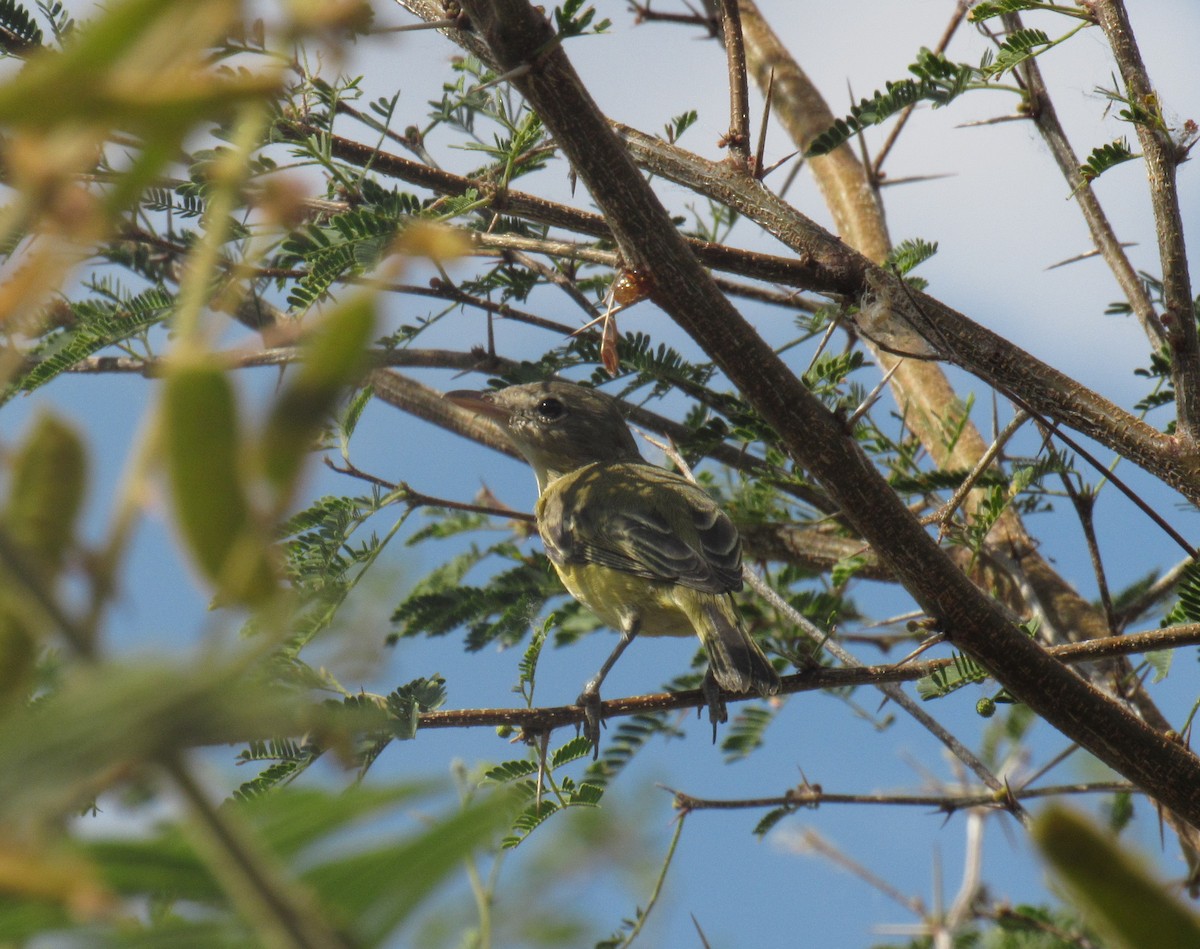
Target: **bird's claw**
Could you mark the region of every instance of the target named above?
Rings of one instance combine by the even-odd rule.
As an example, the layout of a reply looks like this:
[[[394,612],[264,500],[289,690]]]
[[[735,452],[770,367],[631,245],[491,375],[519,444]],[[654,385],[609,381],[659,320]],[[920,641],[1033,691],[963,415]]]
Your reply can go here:
[[[701,690],[705,699],[713,732],[713,744],[716,744],[718,725],[728,721],[728,716],[726,704],[721,694],[721,690],[710,670],[705,676],[701,685]]]
[[[576,704],[584,711],[584,720],[582,727],[583,735],[593,745],[593,760],[597,760],[599,752],[600,731],[603,724],[603,719],[601,713],[601,698],[597,687],[592,683],[587,684],[576,700]]]

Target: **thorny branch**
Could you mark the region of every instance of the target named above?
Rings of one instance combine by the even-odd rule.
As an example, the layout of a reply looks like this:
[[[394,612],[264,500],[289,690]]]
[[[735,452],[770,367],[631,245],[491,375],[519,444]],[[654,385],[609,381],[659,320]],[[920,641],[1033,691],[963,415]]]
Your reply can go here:
[[[955,659],[943,658],[921,662],[836,668],[816,667],[785,676],[780,695],[823,690],[914,681],[953,666]],[[585,712],[576,705],[534,708],[440,710],[421,714],[421,728],[446,728],[512,726],[534,735],[553,728],[583,724]],[[1063,663],[1071,664],[1200,644],[1200,623],[1050,647],[1045,650],[1049,656]],[[699,689],[668,693],[654,693],[633,697],[605,700],[602,704],[602,717],[608,719],[660,711],[705,707],[706,698]],[[723,692],[722,697],[728,702],[757,701],[757,697]]]
[[[1200,435],[1200,351],[1176,176],[1177,165],[1187,157],[1187,150],[1173,140],[1164,120],[1162,105],[1145,68],[1122,0],[1096,0],[1092,8],[1111,46],[1124,83],[1131,114],[1143,152],[1150,186],[1150,199],[1155,220],[1166,310],[1162,319],[1172,351],[1172,373],[1175,386],[1178,433],[1191,449]]]

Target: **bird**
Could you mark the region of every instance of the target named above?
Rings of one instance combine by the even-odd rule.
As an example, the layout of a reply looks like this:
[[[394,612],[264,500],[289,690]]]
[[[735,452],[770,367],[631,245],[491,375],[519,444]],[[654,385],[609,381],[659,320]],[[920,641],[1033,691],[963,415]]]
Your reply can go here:
[[[706,492],[684,476],[649,463],[641,455],[617,400],[599,390],[553,379],[488,391],[456,390],[444,395],[452,403],[498,422],[513,445],[532,467],[537,480],[536,525],[547,555],[567,591],[621,637],[616,646],[576,701],[585,711],[584,732],[598,755],[602,682],[621,655],[637,635],[698,636],[710,662],[702,685],[714,731],[727,717],[720,690],[769,696],[780,691],[780,675],[742,623],[733,595],[742,588],[742,547],[735,525]]]

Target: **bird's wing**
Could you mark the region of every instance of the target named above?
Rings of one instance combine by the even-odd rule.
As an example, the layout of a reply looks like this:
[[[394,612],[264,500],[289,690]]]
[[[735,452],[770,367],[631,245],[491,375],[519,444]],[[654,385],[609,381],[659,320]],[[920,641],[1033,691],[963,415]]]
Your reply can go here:
[[[706,592],[721,593],[741,589],[741,544],[735,526],[705,492],[679,475],[646,464],[622,463],[586,466],[549,485],[539,502],[539,529],[549,557],[559,563],[594,563],[653,580],[676,583]]]

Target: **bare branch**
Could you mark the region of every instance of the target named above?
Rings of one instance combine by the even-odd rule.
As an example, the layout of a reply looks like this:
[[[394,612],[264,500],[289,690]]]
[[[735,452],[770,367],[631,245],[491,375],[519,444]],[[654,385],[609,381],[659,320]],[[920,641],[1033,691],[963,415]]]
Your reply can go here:
[[[1162,319],[1172,351],[1172,371],[1176,394],[1178,433],[1192,449],[1200,435],[1200,352],[1187,259],[1187,252],[1176,180],[1177,165],[1188,156],[1173,140],[1163,118],[1162,107],[1143,62],[1122,0],[1096,0],[1093,6],[1096,17],[1112,48],[1133,112],[1140,117],[1134,123],[1145,160],[1150,187],[1150,197],[1155,219],[1166,311]]]
[[[721,33],[727,56],[729,79],[730,109],[730,126],[727,134],[720,144],[728,146],[735,165],[749,169],[750,146],[748,89],[745,54],[738,0],[719,0],[721,19]]]
[[[1140,788],[1126,782],[1093,782],[1007,790],[1001,794],[964,792],[959,794],[843,793],[827,792],[821,786],[806,783],[779,796],[747,799],[706,799],[671,790],[678,809],[689,812],[697,810],[736,810],[770,808],[805,808],[814,810],[824,804],[850,804],[927,807],[946,814],[974,808],[997,809],[1007,808],[1007,797],[1023,800],[1069,795],[1123,793],[1142,793]]]

